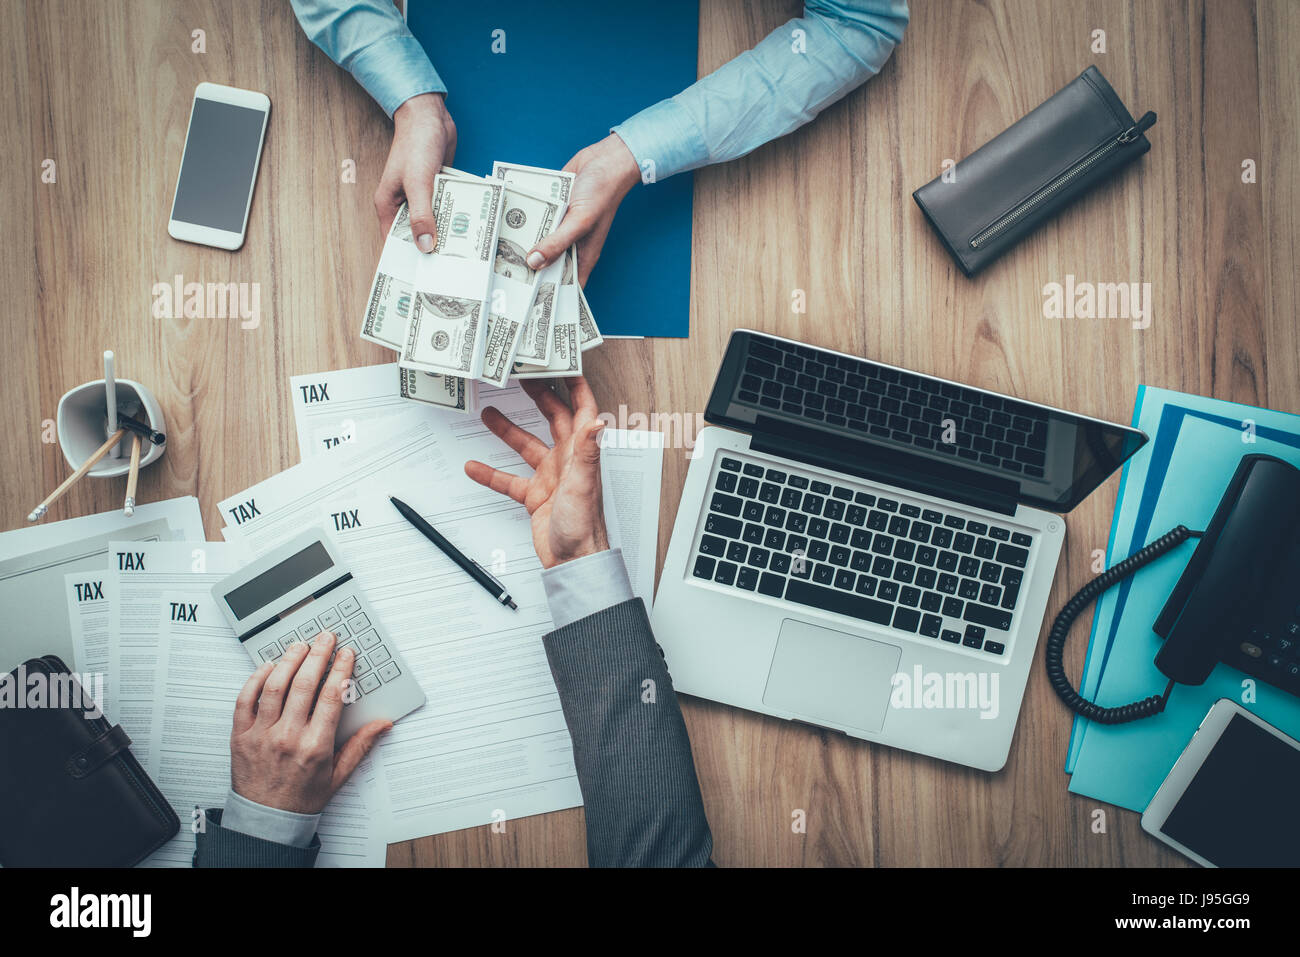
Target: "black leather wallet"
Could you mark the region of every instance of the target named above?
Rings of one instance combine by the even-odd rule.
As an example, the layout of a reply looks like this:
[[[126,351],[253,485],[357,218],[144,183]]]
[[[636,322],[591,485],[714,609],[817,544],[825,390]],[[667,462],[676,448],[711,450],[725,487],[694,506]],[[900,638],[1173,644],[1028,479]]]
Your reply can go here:
[[[915,200],[963,272],[971,277],[1058,211],[1150,149],[1144,132],[1156,122],[1156,113],[1148,112],[1136,122],[1098,69],[1091,66],[1077,78],[996,137],[912,194]]]
[[[105,717],[87,717],[95,703],[82,697],[81,688],[58,657],[48,656],[27,661],[3,680],[11,683],[0,711],[0,862],[5,867],[101,866],[118,867],[133,866],[179,832],[179,818],[129,750],[130,740],[120,726],[111,724]],[[25,696],[22,706],[17,706],[18,695]]]

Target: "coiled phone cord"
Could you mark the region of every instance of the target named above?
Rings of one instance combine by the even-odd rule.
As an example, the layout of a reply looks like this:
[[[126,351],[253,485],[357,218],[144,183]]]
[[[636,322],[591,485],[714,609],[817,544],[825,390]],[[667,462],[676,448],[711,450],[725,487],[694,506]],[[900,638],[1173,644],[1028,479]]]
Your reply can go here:
[[[1103,707],[1082,698],[1066,676],[1063,660],[1064,646],[1076,617],[1103,592],[1139,569],[1190,538],[1199,537],[1203,534],[1180,525],[1090,581],[1069,600],[1057,616],[1047,638],[1045,653],[1045,665],[1051,685],[1066,706],[1083,717],[1104,724],[1120,724],[1155,715],[1164,710],[1175,683],[1171,679],[1162,695],[1150,697],[1118,707]]]

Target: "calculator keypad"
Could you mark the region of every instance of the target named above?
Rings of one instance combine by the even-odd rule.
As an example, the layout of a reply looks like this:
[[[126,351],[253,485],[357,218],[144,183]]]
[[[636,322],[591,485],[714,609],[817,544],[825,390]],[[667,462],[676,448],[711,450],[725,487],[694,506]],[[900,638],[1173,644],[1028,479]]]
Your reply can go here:
[[[385,684],[400,677],[401,670],[354,596],[348,596],[336,605],[328,608],[278,639],[258,648],[258,656],[264,661],[277,661],[291,645],[300,643],[313,644],[322,632],[333,632],[339,643],[335,653],[349,647],[354,652],[353,687],[353,701],[378,690]]]

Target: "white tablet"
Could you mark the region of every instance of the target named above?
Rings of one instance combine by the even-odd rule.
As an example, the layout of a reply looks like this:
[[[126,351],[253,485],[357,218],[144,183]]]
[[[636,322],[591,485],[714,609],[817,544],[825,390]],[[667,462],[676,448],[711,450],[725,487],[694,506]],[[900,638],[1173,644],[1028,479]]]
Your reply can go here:
[[[1300,866],[1300,816],[1292,810],[1300,791],[1300,743],[1227,698],[1216,701],[1142,815],[1142,827],[1149,833],[1205,867]]]

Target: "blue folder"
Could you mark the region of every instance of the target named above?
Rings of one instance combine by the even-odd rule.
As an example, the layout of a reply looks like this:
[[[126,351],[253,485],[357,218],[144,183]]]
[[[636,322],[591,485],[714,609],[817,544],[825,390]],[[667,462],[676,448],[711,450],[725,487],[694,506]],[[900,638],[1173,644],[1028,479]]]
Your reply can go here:
[[[669,0],[650,6],[578,0],[554,5],[508,0],[455,4],[410,0],[407,22],[448,87],[447,103],[459,133],[454,165],[468,172],[487,176],[494,160],[559,169],[581,149],[604,138],[614,126],[648,106],[681,91],[696,80],[698,43],[698,0]],[[682,337],[688,336],[693,177],[688,172],[633,189],[622,204],[585,291],[599,327],[604,335]],[[492,53],[494,31],[504,31],[505,53]]]

